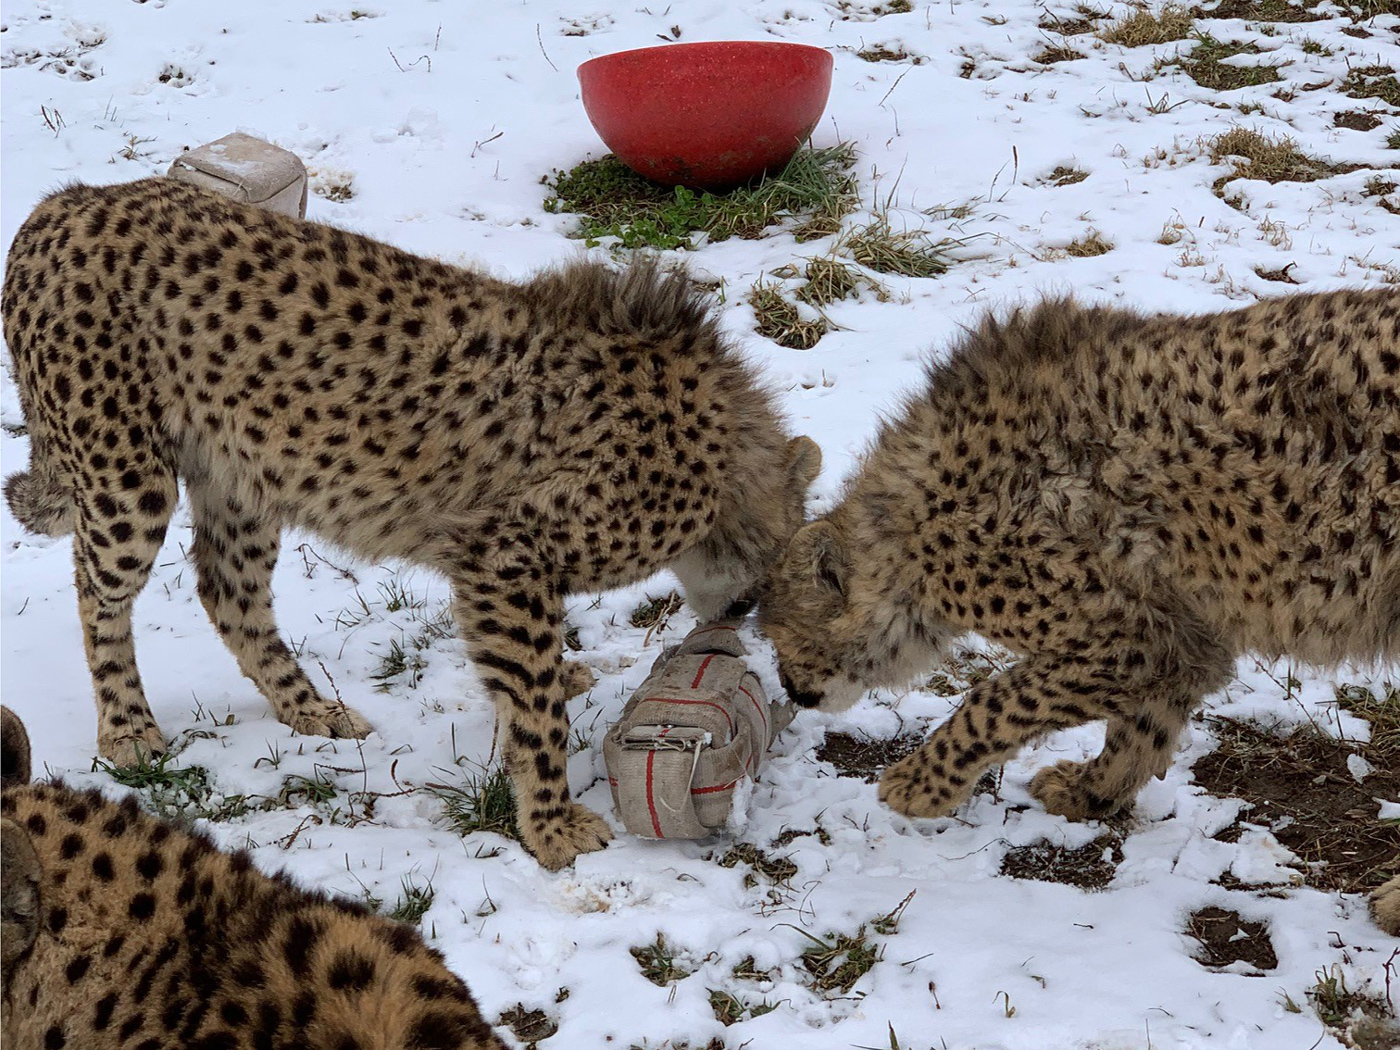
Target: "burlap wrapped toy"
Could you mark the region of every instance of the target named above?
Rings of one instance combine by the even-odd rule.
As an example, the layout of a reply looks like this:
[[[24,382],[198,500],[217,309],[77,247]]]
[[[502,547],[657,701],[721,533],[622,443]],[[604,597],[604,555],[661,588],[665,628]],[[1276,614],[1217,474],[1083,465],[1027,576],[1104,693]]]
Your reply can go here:
[[[699,626],[677,645],[664,651],[605,737],[603,752],[617,812],[630,833],[646,838],[698,838],[720,831],[729,819],[736,787],[755,775],[772,740],[794,717],[791,704],[770,704],[758,680],[744,662],[745,649],[737,634],[738,621],[722,621]]]
[[[235,132],[185,152],[172,163],[167,173],[170,177],[221,193],[241,202],[254,204],[298,218],[305,218],[307,198],[307,176],[305,167],[296,155],[261,139]]]

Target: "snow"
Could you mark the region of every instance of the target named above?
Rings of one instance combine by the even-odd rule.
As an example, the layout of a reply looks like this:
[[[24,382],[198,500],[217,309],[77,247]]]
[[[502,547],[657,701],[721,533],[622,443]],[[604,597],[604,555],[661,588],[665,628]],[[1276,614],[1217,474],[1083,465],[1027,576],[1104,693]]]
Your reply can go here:
[[[1267,86],[1218,95],[1152,63],[1178,45],[1125,49],[1073,38],[1088,58],[1044,67],[1031,59],[1048,41],[1032,0],[917,0],[911,13],[882,16],[812,0],[613,5],[546,0],[467,4],[404,0],[357,9],[304,1],[11,0],[4,9],[0,232],[6,245],[39,196],[71,180],[105,183],[162,172],[181,151],[240,129],[297,152],[312,171],[309,217],[511,278],[583,252],[568,217],[543,211],[541,177],[604,151],[582,112],[574,70],[584,59],[682,34],[681,40],[767,38],[818,44],[836,55],[831,99],[814,143],[855,142],[863,199],[934,235],[964,238],[958,263],[940,280],[887,278],[894,297],[832,306],[834,329],[810,352],[787,351],[755,335],[744,293],[761,274],[823,249],[785,234],[707,246],[687,257],[698,272],[724,281],[723,325],[775,381],[795,430],[815,435],[826,453],[811,510],[824,510],[879,419],[919,377],[919,361],[983,312],[1058,291],[1148,309],[1215,310],[1287,290],[1255,273],[1284,267],[1309,290],[1400,279],[1400,218],[1362,190],[1395,156],[1384,135],[1335,129],[1335,111],[1376,107],[1308,86],[1343,76],[1346,64],[1400,63],[1394,15],[1372,19],[1365,40],[1341,34],[1346,18],[1262,32],[1239,20],[1212,24],[1217,37],[1258,42],[1296,93],[1284,102]],[[331,801],[269,808],[207,825],[222,844],[252,847],[257,864],[339,893],[397,901],[407,883],[436,892],[421,928],[474,990],[490,1020],[519,1001],[558,1019],[560,1048],[700,1046],[719,1036],[732,1048],[946,1047],[950,1050],[1188,1050],[1341,1046],[1304,1003],[1318,972],[1340,964],[1351,988],[1383,989],[1391,941],[1368,921],[1363,900],[1296,886],[1296,862],[1263,827],[1228,843],[1211,838],[1241,810],[1192,784],[1189,764],[1211,746],[1205,723],[1194,723],[1169,774],[1144,788],[1116,876],[1104,893],[998,875],[1007,848],[1042,841],[1082,847],[1103,830],[1047,816],[1025,792],[1034,769],[1098,749],[1101,726],[1056,735],[1008,764],[999,799],[980,794],[955,818],[912,822],[879,806],[873,785],[840,776],[813,755],[828,728],[886,738],[946,716],[957,698],[881,692],[842,716],[798,715],[732,825],[734,833],[798,865],[788,885],[714,863],[731,841],[655,842],[626,837],[555,875],[502,837],[449,831],[426,784],[456,783],[491,760],[493,714],[459,642],[433,636],[416,681],[373,679],[392,641],[408,646],[446,603],[446,584],[423,571],[352,563],[314,536],[288,535],[275,581],[280,623],[315,679],[367,715],[378,731],[361,744],[291,736],[238,671],[199,608],[179,526],[136,608],[138,649],[148,697],[167,735],[187,744],[178,762],[207,767],[217,796],[278,796],[292,776],[334,785]],[[27,535],[3,511],[2,696],[28,722],[38,763],[73,779],[121,791],[91,766],[96,729],[72,586],[69,543]],[[584,803],[611,816],[600,739],[662,645],[693,625],[685,612],[659,638],[627,625],[632,608],[675,584],[664,576],[618,593],[573,598],[568,612],[599,686],[573,706],[574,725],[592,744],[571,757],[569,776]],[[1364,167],[1317,183],[1236,182],[1246,210],[1235,210],[1210,189],[1228,167],[1211,163],[1201,141],[1236,124],[1295,136],[1306,152]],[[1321,723],[1350,738],[1366,726],[1329,706],[1334,681],[1379,682],[1397,667],[1310,672],[1287,694],[1276,670],[1242,660],[1240,680],[1210,702],[1219,713]],[[1186,914],[1214,904],[1269,925],[1280,964],[1264,978],[1202,968],[1182,930]],[[805,934],[854,933],[914,891],[895,934],[871,936],[885,954],[848,994],[826,1000],[801,981]],[[696,971],[667,989],[646,982],[628,951],[660,933]],[[8,371],[0,395],[3,471],[22,469],[28,452]],[[727,1029],[713,1016],[711,988],[777,1008]],[[1065,258],[1058,249],[1094,229],[1116,247],[1098,258]],[[876,42],[924,56],[923,63],[866,63],[853,52]],[[770,696],[780,694],[769,648],[749,630],[746,640]],[[1045,179],[1060,164],[1089,171],[1084,182],[1056,188]],[[749,955],[772,982],[739,982],[731,971]],[[350,182],[355,196],[339,203],[316,194]],[[1263,106],[1253,114],[1215,107],[1221,98]],[[1218,885],[1225,872],[1267,894]],[[1332,57],[1303,51],[1304,38],[1335,48]],[[418,604],[391,610],[401,585]]]

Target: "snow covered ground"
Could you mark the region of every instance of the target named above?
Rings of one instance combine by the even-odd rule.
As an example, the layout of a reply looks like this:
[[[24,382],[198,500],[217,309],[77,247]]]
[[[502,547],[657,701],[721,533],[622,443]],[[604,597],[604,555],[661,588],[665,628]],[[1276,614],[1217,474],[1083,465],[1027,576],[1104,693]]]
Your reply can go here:
[[[9,0],[2,13],[0,238],[6,245],[40,195],[68,181],[111,182],[162,172],[182,149],[243,129],[298,152],[313,171],[309,217],[513,278],[582,251],[570,216],[546,213],[541,177],[605,152],[581,110],[574,67],[593,55],[670,40],[769,38],[819,44],[835,54],[833,92],[814,144],[855,143],[863,200],[939,237],[959,237],[958,263],[941,279],[885,278],[895,295],[833,305],[834,330],[806,353],[758,337],[744,293],[763,274],[823,248],[783,233],[707,246],[687,256],[697,270],[725,284],[724,324],[780,387],[795,429],[818,438],[827,457],[812,509],[820,511],[899,392],[918,381],[920,357],[941,347],[981,311],[1056,291],[1151,309],[1218,310],[1290,289],[1258,274],[1283,269],[1306,290],[1400,281],[1400,198],[1382,184],[1396,162],[1394,106],[1341,94],[1348,67],[1400,64],[1396,15],[1268,26],[1236,19],[1199,22],[1217,38],[1257,43],[1263,54],[1228,60],[1278,65],[1278,82],[1219,93],[1156,61],[1190,49],[1186,42],[1128,49],[1079,34],[1067,42],[1087,57],[1048,64],[1035,61],[1077,11],[1027,0],[914,0],[913,4],[779,0],[603,3],[599,0],[384,0],[359,9],[318,0]],[[1046,816],[1024,791],[1034,768],[1096,749],[1101,728],[1060,734],[1008,765],[999,798],[980,794],[957,819],[911,822],[880,807],[874,787],[814,757],[827,729],[889,738],[945,716],[957,699],[925,691],[875,695],[841,718],[802,714],[780,740],[736,837],[796,866],[786,880],[716,863],[732,843],[616,842],[554,875],[501,836],[451,832],[427,784],[458,784],[490,759],[492,712],[460,645],[428,627],[447,599],[442,581],[392,565],[351,564],[311,536],[288,536],[275,584],[280,621],[312,675],[366,715],[378,731],[361,745],[292,737],[238,672],[199,607],[177,527],[137,608],[138,650],[149,699],[167,734],[186,744],[177,764],[207,770],[209,807],[248,795],[252,810],[208,825],[219,841],[334,892],[395,902],[431,890],[422,929],[468,982],[491,1020],[520,1003],[558,1023],[546,1047],[880,1048],[1010,1050],[1338,1047],[1305,998],[1324,972],[1383,997],[1393,942],[1370,924],[1362,899],[1291,886],[1288,855],[1265,830],[1215,840],[1241,809],[1191,783],[1190,763],[1211,746],[1205,724],[1194,725],[1170,774],[1144,789],[1113,880],[1103,892],[999,875],[1006,850],[1039,841],[1083,847],[1104,830]],[[3,512],[3,699],[28,721],[38,761],[53,771],[120,790],[91,768],[96,727],[72,588],[69,544],[27,535]],[[599,741],[662,644],[628,622],[635,606],[674,585],[661,577],[623,592],[574,598],[568,614],[599,686],[572,710],[586,746],[571,758],[570,778],[587,806],[610,813]],[[1396,667],[1313,674],[1285,696],[1282,673],[1243,662],[1240,682],[1211,702],[1220,712],[1324,723],[1352,737],[1367,730],[1330,706],[1334,682],[1381,683]],[[1212,162],[1203,142],[1235,125],[1294,136],[1304,152],[1353,169],[1311,182],[1234,181],[1224,201],[1211,187],[1231,166]],[[1264,975],[1202,967],[1182,929],[1188,913],[1213,904],[1268,924],[1279,965]],[[847,993],[815,991],[800,958],[816,938],[858,932],[883,955]],[[9,372],[0,395],[3,471],[22,469],[28,452]],[[690,975],[658,987],[629,952],[660,934]],[[1380,110],[1381,126],[1362,132],[1334,124],[1337,112]],[[716,1016],[711,992],[733,995],[744,1019],[727,1028]],[[1062,249],[1096,230],[1113,250],[1074,258]],[[378,680],[396,643],[411,656],[401,673]],[[871,63],[855,53],[877,44],[909,58]],[[755,639],[755,663],[776,695],[769,652]],[[872,931],[913,891],[894,933]],[[1057,186],[1057,167],[1088,175]],[[735,976],[747,959],[764,981]],[[682,612],[662,640],[690,627]]]

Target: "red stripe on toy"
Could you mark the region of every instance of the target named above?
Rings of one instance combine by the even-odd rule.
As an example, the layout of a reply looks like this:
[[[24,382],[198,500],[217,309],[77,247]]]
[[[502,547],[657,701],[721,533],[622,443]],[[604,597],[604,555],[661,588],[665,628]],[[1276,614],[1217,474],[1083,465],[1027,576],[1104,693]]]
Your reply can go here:
[[[692,683],[691,689],[698,688],[704,675],[706,669],[713,658],[715,654],[709,654],[704,659]]]
[[[745,695],[751,702],[759,715],[765,731],[765,744],[768,725],[766,713],[763,707],[752,695],[748,690],[739,685],[739,691]]]
[[[650,815],[654,831],[658,838],[665,837],[660,825],[653,797],[653,768],[655,752],[651,751],[647,754],[646,777],[646,796]]]
[[[689,792],[693,795],[705,794],[728,790],[737,785],[738,781],[736,780],[726,784],[701,788],[691,788]],[[609,777],[608,782],[612,787],[618,786],[619,782],[614,778]]]

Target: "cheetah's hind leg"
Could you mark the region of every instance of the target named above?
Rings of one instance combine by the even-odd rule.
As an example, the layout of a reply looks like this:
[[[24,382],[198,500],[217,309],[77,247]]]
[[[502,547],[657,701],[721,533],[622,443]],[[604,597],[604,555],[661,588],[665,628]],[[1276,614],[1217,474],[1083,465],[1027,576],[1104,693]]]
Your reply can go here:
[[[280,549],[280,525],[210,485],[208,478],[196,478],[188,484],[195,534],[193,557],[197,569],[199,597],[210,618],[244,674],[251,679],[274,709],[278,719],[299,733],[337,738],[363,738],[372,731],[368,721],[344,703],[325,699],[316,690],[281,637],[273,617],[271,579]]]
[[[1377,924],[1383,931],[1392,936],[1400,937],[1400,876],[1396,876],[1372,892],[1370,899],[1370,908]]]

